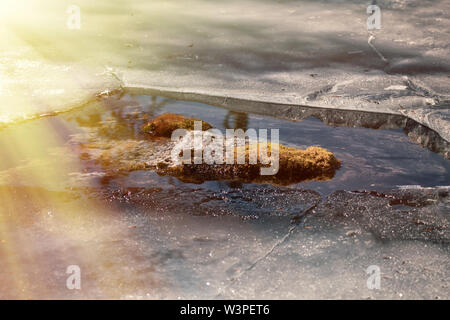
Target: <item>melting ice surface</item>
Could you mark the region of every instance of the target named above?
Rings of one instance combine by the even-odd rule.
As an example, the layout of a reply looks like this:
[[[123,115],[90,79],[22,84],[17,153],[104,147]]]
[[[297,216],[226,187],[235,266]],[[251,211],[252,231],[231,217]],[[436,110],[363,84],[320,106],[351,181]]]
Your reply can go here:
[[[0,167],[1,229],[0,258],[0,297],[7,298],[366,298],[390,298],[405,297],[448,298],[448,282],[449,244],[449,200],[450,162],[444,157],[449,146],[430,132],[400,117],[305,108],[305,118],[298,122],[277,119],[266,115],[240,113],[223,108],[157,97],[125,95],[102,99],[82,108],[59,115],[5,128],[0,131],[1,160]],[[160,176],[150,169],[114,175],[107,161],[99,161],[102,152],[116,146],[131,147],[146,139],[138,129],[147,120],[166,111],[199,118],[222,130],[226,128],[280,128],[280,143],[294,147],[321,146],[333,152],[343,163],[333,180],[322,182],[305,182],[285,187],[212,181],[201,184],[186,184],[173,177]],[[379,264],[384,276],[381,291],[370,291],[366,285],[366,267]],[[69,290],[66,286],[66,267],[78,264],[82,271],[82,290]],[[93,144],[99,158],[95,159],[84,151],[85,144]],[[129,152],[129,160],[133,162],[134,154]],[[428,149],[411,140],[421,141]]]

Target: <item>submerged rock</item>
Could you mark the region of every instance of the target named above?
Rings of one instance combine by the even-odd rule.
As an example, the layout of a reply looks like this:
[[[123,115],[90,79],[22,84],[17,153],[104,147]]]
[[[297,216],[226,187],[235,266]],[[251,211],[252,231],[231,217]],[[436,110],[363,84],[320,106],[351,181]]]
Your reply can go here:
[[[189,118],[182,115],[170,113],[165,113],[156,117],[149,122],[143,126],[142,130],[146,133],[150,134],[155,137],[171,137],[173,130],[179,129],[194,130],[194,121],[201,121],[201,120],[194,118]],[[207,130],[213,128],[209,123],[202,121],[202,126],[202,130]]]
[[[235,180],[243,182],[262,183],[270,183],[280,185],[286,185],[308,180],[314,180],[323,181],[332,179],[336,171],[340,166],[340,161],[330,152],[323,148],[313,146],[304,150],[300,149],[292,148],[277,144],[279,156],[274,174],[270,175],[261,175],[261,168],[274,167],[274,163],[266,164],[267,162],[262,161],[259,148],[264,145],[259,143],[255,145],[249,145],[234,148],[234,164],[208,164],[204,163],[198,164],[182,164],[165,168],[163,173],[175,176],[185,182],[196,183],[200,183],[211,180]],[[258,151],[257,163],[250,163],[249,159],[252,146]],[[245,163],[241,164],[237,163],[238,153],[243,151],[245,152]],[[270,157],[274,144],[267,143],[267,156]]]

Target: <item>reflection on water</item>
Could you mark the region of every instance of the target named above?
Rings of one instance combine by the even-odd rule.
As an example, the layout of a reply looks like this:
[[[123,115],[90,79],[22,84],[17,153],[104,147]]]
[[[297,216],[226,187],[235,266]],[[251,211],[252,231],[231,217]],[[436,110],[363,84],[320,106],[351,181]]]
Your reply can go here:
[[[402,129],[405,134],[413,141],[425,147],[434,152],[439,153],[450,160],[450,143],[443,139],[434,131],[420,124],[413,120],[403,116],[355,111],[332,110],[326,109],[302,108],[304,116],[299,119],[303,120],[309,117],[314,117],[320,120],[325,124],[332,126],[337,126],[358,127],[374,129]]]
[[[223,122],[223,126],[227,129],[241,129],[245,131],[248,129],[248,115],[245,113],[232,111],[228,111],[227,115],[225,117]],[[232,119],[232,121],[230,124],[230,119]]]

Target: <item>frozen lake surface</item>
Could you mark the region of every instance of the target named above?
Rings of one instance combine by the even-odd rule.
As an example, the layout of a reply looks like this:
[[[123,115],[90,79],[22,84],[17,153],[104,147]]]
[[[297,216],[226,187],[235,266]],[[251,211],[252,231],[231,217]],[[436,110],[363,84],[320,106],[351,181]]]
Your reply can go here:
[[[77,0],[81,22],[80,29],[68,28],[68,2],[52,0],[1,0],[0,5],[0,244],[0,298],[129,298],[133,299],[182,298],[399,298],[449,299],[449,257],[450,105],[449,58],[450,2],[445,0],[379,0],[383,21],[380,30],[367,30],[367,3],[355,0],[281,1]],[[280,128],[281,143],[294,147],[317,145],[330,149],[343,163],[333,179],[281,186],[222,181],[187,184],[174,177],[158,175],[154,170],[121,171],[121,166],[130,166],[147,157],[157,161],[164,144],[146,139],[139,130],[142,123],[166,111],[202,118],[218,128]],[[81,267],[81,290],[68,290],[66,268],[72,264]],[[381,271],[381,289],[368,290],[366,269],[375,264]]]

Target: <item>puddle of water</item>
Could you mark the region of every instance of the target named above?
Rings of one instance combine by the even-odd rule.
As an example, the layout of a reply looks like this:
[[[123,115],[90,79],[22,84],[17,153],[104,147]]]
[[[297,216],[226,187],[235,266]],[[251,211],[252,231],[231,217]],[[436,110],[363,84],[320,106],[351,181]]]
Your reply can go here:
[[[433,152],[413,142],[400,128],[406,128],[408,120],[397,116],[389,116],[385,124],[382,119],[370,114],[376,123],[369,124],[360,116],[353,119],[353,126],[361,125],[365,127],[342,127],[342,125],[352,125],[347,119],[356,113],[352,112],[331,112],[327,118],[325,114],[315,114],[299,122],[287,121],[261,115],[234,112],[223,108],[204,105],[197,103],[171,100],[159,97],[137,96],[125,96],[121,98],[123,104],[108,112],[118,117],[128,118],[134,115],[145,113],[149,118],[167,112],[176,113],[198,118],[208,122],[224,132],[225,128],[262,129],[280,128],[280,143],[291,147],[304,148],[313,145],[324,147],[334,153],[343,163],[332,180],[323,182],[306,182],[297,184],[290,187],[312,189],[324,194],[340,189],[353,190],[365,189],[370,190],[394,188],[399,185],[420,185],[426,187],[431,186],[450,185],[450,163],[441,155]],[[132,129],[126,134],[138,137],[142,120],[132,123]],[[225,183],[206,182],[202,187],[217,189]],[[84,109],[85,116],[100,119],[103,115]],[[377,130],[365,128],[371,126],[381,128]],[[448,145],[443,140],[444,150]],[[121,139],[127,136],[123,133]]]
[[[159,97],[124,95],[119,99],[115,96],[99,100],[83,108],[54,117],[46,118],[2,130],[0,145],[5,154],[0,164],[0,177],[5,184],[30,184],[39,187],[55,188],[99,185],[110,186],[153,188],[156,184],[160,187],[189,186],[169,177],[161,177],[148,170],[129,173],[140,169],[139,165],[148,160],[158,161],[162,153],[166,158],[170,149],[163,146],[164,140],[151,140],[141,132],[142,125],[155,116],[169,112],[202,119],[224,132],[228,128],[280,129],[280,143],[289,147],[304,148],[312,145],[323,147],[334,153],[342,163],[334,178],[328,181],[312,181],[293,184],[289,188],[313,190],[325,195],[337,190],[384,190],[406,185],[419,185],[423,187],[445,186],[450,184],[450,163],[443,155],[448,149],[448,143],[433,136],[430,149],[439,149],[441,154],[433,152],[413,142],[405,133],[407,127],[413,127],[404,117],[386,116],[353,112],[306,109],[305,119],[298,121],[287,121],[268,116],[230,111],[224,108],[189,102],[172,100]],[[199,185],[205,189],[218,190],[242,187],[242,182],[209,181]],[[422,132],[433,135],[423,127]],[[120,170],[121,166],[131,170]],[[367,127],[382,128],[376,130]]]

